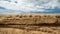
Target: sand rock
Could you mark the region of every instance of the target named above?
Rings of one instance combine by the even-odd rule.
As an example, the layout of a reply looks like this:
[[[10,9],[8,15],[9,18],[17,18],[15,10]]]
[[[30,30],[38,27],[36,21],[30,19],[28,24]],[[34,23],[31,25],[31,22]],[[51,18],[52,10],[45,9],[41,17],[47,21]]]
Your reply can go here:
[[[0,14],[0,34],[60,34],[60,15],[58,14],[54,15],[56,14],[52,15],[52,14],[47,15],[49,14],[42,15],[44,14],[38,14],[36,15],[34,14],[30,15],[32,14],[28,15],[30,14],[25,15],[27,14],[23,14],[17,15],[18,14],[14,15],[5,15],[7,14],[3,15]]]
[[[60,15],[40,15],[42,14],[35,15],[31,14],[33,15],[26,15],[22,14],[24,15],[0,15],[0,24],[35,24],[46,23],[50,24],[51,23],[60,23]]]
[[[60,34],[60,27],[39,27],[34,29],[35,30],[24,29],[12,28],[1,28],[0,26],[0,34]],[[30,28],[32,29],[34,28]]]

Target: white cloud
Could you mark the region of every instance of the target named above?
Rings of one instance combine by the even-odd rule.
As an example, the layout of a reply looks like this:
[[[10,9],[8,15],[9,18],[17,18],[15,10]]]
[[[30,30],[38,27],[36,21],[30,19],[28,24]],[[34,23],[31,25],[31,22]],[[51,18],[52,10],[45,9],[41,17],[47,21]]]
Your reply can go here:
[[[11,0],[11,2],[6,1],[2,1],[2,0],[0,2],[0,6],[2,6],[6,8],[6,9],[15,10],[19,10],[27,12],[34,11],[38,11],[42,12],[47,11],[44,9],[54,9],[54,8],[59,6],[60,8],[59,4],[60,5],[58,2],[58,0]],[[17,3],[14,2],[17,1]],[[45,2],[45,3],[44,4],[44,2]],[[46,3],[47,2],[49,3]]]

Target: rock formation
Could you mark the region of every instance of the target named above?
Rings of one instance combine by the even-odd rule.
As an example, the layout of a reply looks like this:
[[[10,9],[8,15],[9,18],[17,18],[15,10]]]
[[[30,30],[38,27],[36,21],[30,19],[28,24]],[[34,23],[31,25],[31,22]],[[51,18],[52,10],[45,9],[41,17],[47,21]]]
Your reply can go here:
[[[60,23],[60,15],[0,15],[0,24],[38,24],[45,23],[49,24],[54,23]]]
[[[33,15],[29,14],[28,15],[26,14],[22,14],[16,15],[18,14],[14,15],[5,15],[7,14],[3,15],[0,14],[0,34],[60,34],[60,15],[56,14],[57,15],[53,14],[44,14],[46,15],[40,14],[36,14],[38,15],[32,14]]]

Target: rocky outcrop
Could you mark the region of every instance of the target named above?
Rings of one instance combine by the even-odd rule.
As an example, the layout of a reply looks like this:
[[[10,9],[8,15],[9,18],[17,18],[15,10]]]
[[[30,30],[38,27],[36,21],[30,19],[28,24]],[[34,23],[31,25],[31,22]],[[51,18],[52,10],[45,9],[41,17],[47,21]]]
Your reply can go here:
[[[27,14],[23,14],[17,15],[18,14],[14,15],[5,15],[7,14],[3,15],[0,14],[0,34],[60,34],[60,15],[55,14],[57,15],[53,14],[55,15],[50,14],[50,15],[45,14],[45,15],[39,14],[35,15],[35,14],[30,15],[32,14],[28,15],[30,14],[25,15]]]
[[[25,27],[25,29],[22,29],[18,28],[20,29],[16,28],[3,28],[5,27],[1,28],[0,26],[0,34],[60,34],[60,27],[44,27],[46,26],[40,27],[42,26],[38,27],[34,26],[35,27],[31,26],[33,27]]]
[[[22,14],[19,14],[21,15],[0,15],[0,24],[40,24],[45,23],[49,24],[54,23],[60,23],[60,15],[52,15],[54,14],[50,15],[40,15],[42,14],[35,15],[33,14],[31,15],[32,14],[28,15],[24,14],[26,15]]]

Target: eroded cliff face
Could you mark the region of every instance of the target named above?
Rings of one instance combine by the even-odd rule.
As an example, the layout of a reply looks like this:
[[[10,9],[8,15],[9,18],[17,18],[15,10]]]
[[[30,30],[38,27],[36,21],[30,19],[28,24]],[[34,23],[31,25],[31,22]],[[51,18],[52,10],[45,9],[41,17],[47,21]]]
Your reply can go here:
[[[0,34],[60,34],[60,15],[56,14],[57,15],[53,14],[55,15],[49,14],[51,15],[45,14],[47,15],[40,14],[36,14],[38,15],[32,14],[33,15],[29,14],[28,15],[26,14],[21,14],[19,15],[0,15]]]
[[[60,15],[0,15],[0,24],[36,24],[45,23],[49,24],[54,23],[59,23],[60,21]]]

